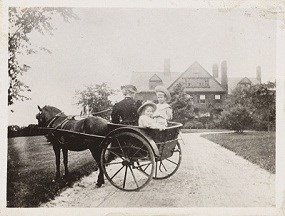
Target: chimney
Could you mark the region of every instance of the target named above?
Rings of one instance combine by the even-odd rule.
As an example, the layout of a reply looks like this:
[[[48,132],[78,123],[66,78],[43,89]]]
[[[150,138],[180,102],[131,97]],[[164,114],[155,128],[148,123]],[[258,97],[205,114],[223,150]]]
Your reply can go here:
[[[170,76],[170,59],[165,59],[164,62],[164,72],[165,76]]]
[[[258,66],[256,68],[256,77],[259,83],[261,83],[261,68],[262,67]]]
[[[214,78],[218,78],[218,65],[217,64],[213,64],[212,70],[212,74]]]
[[[228,85],[227,70],[227,62],[225,61],[224,60],[221,64],[221,84],[223,88],[227,91],[228,91]]]

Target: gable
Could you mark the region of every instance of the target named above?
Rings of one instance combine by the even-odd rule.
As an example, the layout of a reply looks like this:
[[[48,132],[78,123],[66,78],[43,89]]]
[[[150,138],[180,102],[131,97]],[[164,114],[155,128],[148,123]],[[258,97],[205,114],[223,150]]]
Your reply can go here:
[[[155,74],[149,79],[149,81],[156,82],[162,82],[162,79]]]
[[[135,85],[139,92],[142,91],[150,91],[149,84],[150,81],[155,82],[162,82],[165,87],[169,87],[174,81],[175,80],[181,75],[181,72],[171,72],[170,75],[166,76],[164,72],[133,72],[131,76],[130,84]],[[156,79],[160,79],[162,81],[156,81]],[[154,79],[154,81],[153,81],[149,79]]]
[[[250,78],[245,77],[242,79],[241,80],[238,84],[252,84],[251,80],[248,79]]]
[[[219,82],[203,68],[198,62],[195,62],[171,84],[168,89],[172,90],[176,84],[181,83],[185,86],[185,90],[189,92],[225,92],[225,91]]]
[[[195,61],[182,75],[183,77],[196,78],[208,78],[212,77],[199,63]]]

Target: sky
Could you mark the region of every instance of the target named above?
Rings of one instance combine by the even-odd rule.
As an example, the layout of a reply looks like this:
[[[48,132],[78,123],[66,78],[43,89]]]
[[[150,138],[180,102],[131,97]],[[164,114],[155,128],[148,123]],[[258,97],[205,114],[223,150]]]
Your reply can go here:
[[[260,64],[262,73],[262,82],[274,81],[276,68],[276,21],[268,19],[263,19],[257,16],[246,16],[243,10],[237,9],[230,12],[221,12],[215,9],[149,9],[99,8],[73,8],[80,19],[66,23],[59,17],[54,17],[52,22],[56,27],[53,36],[47,35],[41,35],[35,32],[29,35],[33,46],[45,47],[51,50],[51,54],[43,52],[27,56],[21,56],[20,60],[32,68],[21,78],[33,90],[28,94],[33,100],[18,102],[8,108],[15,110],[8,117],[8,125],[15,124],[22,126],[36,123],[35,116],[38,112],[37,106],[51,105],[57,107],[69,115],[75,115],[80,113],[80,108],[76,106],[75,91],[82,89],[86,85],[107,82],[114,88],[118,89],[121,85],[129,83],[132,71],[163,71],[164,58],[169,58],[172,72],[184,72],[193,62],[197,61],[211,74],[213,64],[219,64],[226,59],[228,67],[228,77],[256,77],[256,67]],[[122,96],[118,95],[117,100]]]

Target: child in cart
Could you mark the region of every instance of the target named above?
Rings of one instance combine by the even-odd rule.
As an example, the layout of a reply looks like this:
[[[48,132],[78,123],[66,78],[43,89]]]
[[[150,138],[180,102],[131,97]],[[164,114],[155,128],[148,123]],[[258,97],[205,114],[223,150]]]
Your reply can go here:
[[[156,120],[152,118],[153,114],[153,113],[156,109],[156,104],[150,101],[148,101],[139,107],[138,112],[140,116],[139,119],[139,126],[142,127],[147,127],[155,129],[164,130],[166,129],[166,126],[161,124],[157,124]]]
[[[155,89],[156,94],[158,102],[157,106],[156,104],[157,109],[156,110],[153,114],[154,119],[155,119],[157,124],[162,126],[167,127],[167,122],[172,119],[172,109],[170,105],[167,103],[170,101],[171,97],[170,92],[163,86],[156,86]]]

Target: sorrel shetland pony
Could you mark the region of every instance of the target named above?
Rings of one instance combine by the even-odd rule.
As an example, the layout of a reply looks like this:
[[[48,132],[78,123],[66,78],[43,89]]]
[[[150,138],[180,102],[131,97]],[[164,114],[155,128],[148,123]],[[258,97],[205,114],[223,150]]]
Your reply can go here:
[[[45,127],[58,129],[62,129],[89,134],[106,135],[107,129],[107,121],[100,117],[96,117],[92,116],[81,120],[76,120],[65,115],[62,111],[57,108],[50,106],[46,106],[42,107],[38,106],[39,112],[36,116],[38,123],[38,127]],[[90,140],[84,138],[84,136],[80,137],[72,136],[72,134],[59,135],[55,136],[52,131],[48,136],[49,141],[51,141],[55,153],[56,163],[56,173],[55,180],[60,179],[60,149],[63,153],[63,159],[65,170],[65,176],[68,176],[68,150],[76,151],[80,151],[84,150],[89,149],[98,166],[99,170],[98,180],[96,185],[100,188],[104,181],[103,171],[101,167],[100,157],[102,150],[100,147],[99,143],[94,143],[94,140]]]

